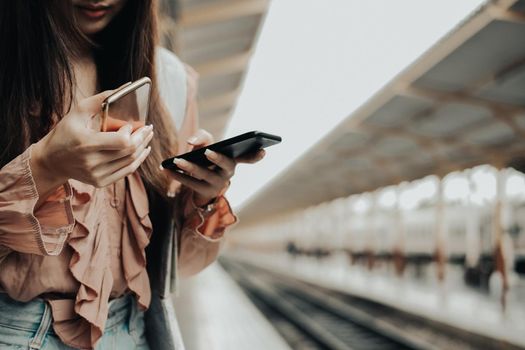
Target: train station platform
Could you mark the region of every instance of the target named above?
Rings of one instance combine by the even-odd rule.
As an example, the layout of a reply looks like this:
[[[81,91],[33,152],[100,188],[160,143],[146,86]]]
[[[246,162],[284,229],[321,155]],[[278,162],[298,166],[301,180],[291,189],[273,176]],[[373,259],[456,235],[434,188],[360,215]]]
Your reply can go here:
[[[343,256],[335,257],[325,260],[293,258],[286,255],[273,255],[271,259],[262,256],[235,253],[227,257],[249,263],[281,275],[375,302],[465,331],[521,347],[525,347],[525,310],[518,300],[522,300],[525,288],[517,288],[516,294],[509,295],[507,311],[502,312],[499,298],[460,286],[451,275],[449,281],[441,285],[437,283],[422,283],[411,278],[399,278],[391,274],[366,271],[364,266],[350,266]],[[520,281],[520,286],[525,287],[524,281]]]
[[[240,349],[263,350],[286,350],[290,348],[268,321],[252,303],[237,284],[223,269],[218,263],[214,263],[198,275],[181,282],[180,293],[175,299],[175,306],[186,350],[227,350]]]

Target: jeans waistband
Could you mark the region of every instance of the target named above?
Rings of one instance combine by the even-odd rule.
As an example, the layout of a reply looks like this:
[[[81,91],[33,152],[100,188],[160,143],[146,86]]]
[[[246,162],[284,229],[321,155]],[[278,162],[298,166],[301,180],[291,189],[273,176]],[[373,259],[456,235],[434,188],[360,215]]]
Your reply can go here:
[[[21,302],[13,299],[5,293],[0,293],[0,324],[8,324],[16,328],[28,330],[36,330],[40,324],[42,316],[45,310],[45,299],[37,298],[27,302]],[[106,330],[113,328],[129,318],[134,301],[134,295],[130,293],[109,301],[109,309],[108,316],[105,327]],[[53,332],[51,327],[50,332]]]

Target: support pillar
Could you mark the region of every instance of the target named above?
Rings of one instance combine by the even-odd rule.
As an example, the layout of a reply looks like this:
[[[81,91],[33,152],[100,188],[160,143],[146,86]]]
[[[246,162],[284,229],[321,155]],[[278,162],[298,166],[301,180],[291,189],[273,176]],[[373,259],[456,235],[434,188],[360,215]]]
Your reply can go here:
[[[444,183],[443,178],[439,177],[437,181],[437,194],[435,212],[435,257],[437,277],[440,283],[444,282],[447,261],[446,244],[447,242],[445,220],[445,211],[444,188]]]

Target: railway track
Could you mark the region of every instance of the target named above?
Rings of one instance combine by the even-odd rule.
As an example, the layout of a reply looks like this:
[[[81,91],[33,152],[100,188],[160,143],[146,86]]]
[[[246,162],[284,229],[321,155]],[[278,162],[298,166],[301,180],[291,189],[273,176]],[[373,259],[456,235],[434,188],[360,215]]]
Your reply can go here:
[[[254,266],[222,258],[221,263],[224,267],[240,285],[255,304],[273,324],[293,349],[333,349],[337,350],[362,349],[487,349],[510,348],[505,344],[499,344],[487,339],[457,332],[387,307],[331,291],[299,281],[293,280]]]

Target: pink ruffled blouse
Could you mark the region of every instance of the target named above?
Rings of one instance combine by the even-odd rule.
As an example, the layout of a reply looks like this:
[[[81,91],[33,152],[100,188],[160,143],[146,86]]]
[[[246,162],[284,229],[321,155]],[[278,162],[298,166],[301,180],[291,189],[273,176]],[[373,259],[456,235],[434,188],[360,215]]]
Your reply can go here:
[[[129,292],[134,293],[141,308],[147,309],[152,297],[146,268],[145,249],[153,233],[149,213],[149,205],[144,185],[137,172],[105,188],[97,188],[71,179],[50,195],[40,207],[34,208],[39,198],[32,176],[29,163],[31,155],[31,147],[0,169],[0,292],[6,293],[12,298],[24,302],[39,297],[49,301],[52,310],[54,330],[64,343],[73,347],[85,349],[93,348],[102,335],[107,317],[109,300]],[[182,188],[178,195],[188,198],[183,213],[179,266],[181,275],[190,275],[203,269],[216,258],[221,238],[226,227],[237,221],[226,199],[222,195],[217,199],[214,211],[208,212],[194,206],[189,190]],[[178,132],[180,153],[190,149],[185,140],[198,129],[196,101],[196,73],[187,66],[188,83],[187,106],[185,118]]]

